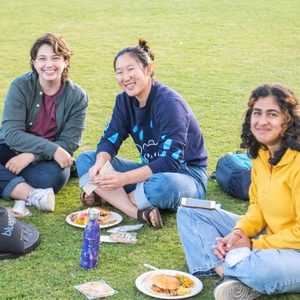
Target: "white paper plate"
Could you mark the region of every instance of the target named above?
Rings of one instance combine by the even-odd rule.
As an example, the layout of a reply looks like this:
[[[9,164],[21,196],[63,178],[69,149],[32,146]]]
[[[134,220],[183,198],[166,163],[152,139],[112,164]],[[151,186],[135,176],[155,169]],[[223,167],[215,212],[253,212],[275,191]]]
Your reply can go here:
[[[187,295],[179,296],[171,296],[163,293],[159,293],[154,291],[153,292],[151,288],[152,284],[152,278],[154,275],[161,274],[161,272],[157,271],[150,271],[143,274],[138,277],[135,282],[137,288],[142,292],[147,295],[155,298],[164,299],[182,299],[191,297],[196,295],[202,291],[203,287],[203,285],[201,281],[196,277],[190,274],[184,272],[171,270],[162,270],[166,273],[174,276],[177,274],[183,275],[188,277],[194,282],[194,286],[191,290],[191,293]]]
[[[108,222],[114,220],[115,220],[115,222],[103,225],[100,225],[100,228],[106,228],[114,226],[122,222],[122,217],[120,214],[113,212],[111,212],[111,216],[104,221],[104,222]],[[87,226],[83,225],[77,224],[71,221],[70,215],[77,213],[84,212],[86,211],[79,211],[71,214],[66,217],[66,222],[71,225],[75,227],[84,228]]]

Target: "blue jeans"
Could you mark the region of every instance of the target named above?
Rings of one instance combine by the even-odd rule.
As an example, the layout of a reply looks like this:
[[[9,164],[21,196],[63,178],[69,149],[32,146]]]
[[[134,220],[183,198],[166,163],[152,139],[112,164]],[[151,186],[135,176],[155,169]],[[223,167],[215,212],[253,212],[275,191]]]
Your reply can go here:
[[[180,204],[180,198],[183,197],[204,198],[207,186],[207,179],[206,168],[201,168],[187,164],[183,164],[177,173],[173,173],[169,172],[153,174],[147,181],[137,183],[124,186],[126,193],[134,191],[136,203],[139,209],[144,209],[150,206],[154,206],[163,209],[175,211]],[[76,160],[77,171],[80,178],[89,171],[90,168],[95,164],[96,156],[95,151],[85,151],[78,156]],[[111,163],[115,171],[120,172],[124,172],[142,167],[144,164],[121,158],[115,157]],[[79,185],[81,189],[84,184],[80,181]]]
[[[16,185],[22,182],[26,182],[26,183],[34,188],[43,188],[41,189],[52,187],[56,194],[67,182],[69,178],[70,174],[70,168],[62,169],[56,161],[46,161],[35,163],[31,163],[26,167],[17,175],[9,171],[5,168],[5,164],[13,157],[18,155],[17,153],[5,144],[0,144],[0,195],[3,199],[8,200],[12,200],[9,196]]]
[[[280,250],[270,249],[260,250],[254,249],[251,254],[233,267],[231,267],[219,260],[213,252],[212,246],[216,244],[216,237],[223,237],[230,233],[234,227],[239,216],[221,209],[214,210],[179,207],[177,214],[177,218],[178,230],[185,254],[190,273],[199,276],[216,275],[213,269],[219,266],[223,265],[224,269],[224,274],[236,277],[245,284],[264,294],[300,293],[300,252],[295,250]]]

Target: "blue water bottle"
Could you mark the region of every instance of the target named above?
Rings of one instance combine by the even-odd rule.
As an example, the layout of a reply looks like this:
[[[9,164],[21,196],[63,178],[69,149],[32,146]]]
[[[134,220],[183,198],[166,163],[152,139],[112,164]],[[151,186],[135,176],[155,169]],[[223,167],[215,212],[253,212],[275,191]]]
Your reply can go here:
[[[99,248],[100,242],[100,234],[99,217],[100,213],[99,210],[92,208],[89,213],[89,220],[84,231],[82,243],[82,250],[81,254],[80,265],[82,268],[91,269],[96,267],[98,263]]]

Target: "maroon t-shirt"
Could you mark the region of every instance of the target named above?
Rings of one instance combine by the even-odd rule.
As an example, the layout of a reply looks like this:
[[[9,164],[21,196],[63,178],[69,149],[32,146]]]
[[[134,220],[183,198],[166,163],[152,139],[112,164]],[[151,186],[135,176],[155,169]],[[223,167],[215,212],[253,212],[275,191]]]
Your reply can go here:
[[[47,139],[54,142],[54,138],[57,127],[56,116],[56,107],[54,102],[61,92],[63,84],[61,84],[60,88],[56,93],[52,95],[48,95],[44,93],[42,101],[40,110],[34,123],[34,124],[27,129],[27,133]]]

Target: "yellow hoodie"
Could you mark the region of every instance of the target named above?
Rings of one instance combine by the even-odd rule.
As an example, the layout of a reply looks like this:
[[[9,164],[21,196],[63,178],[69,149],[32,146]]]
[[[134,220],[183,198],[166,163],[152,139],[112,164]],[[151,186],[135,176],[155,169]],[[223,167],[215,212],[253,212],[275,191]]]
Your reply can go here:
[[[288,149],[278,164],[271,171],[271,166],[268,160],[270,157],[270,151],[260,149],[258,157],[253,160],[253,164],[251,177],[252,181],[249,191],[250,203],[247,213],[237,222],[235,228],[241,228],[248,237],[252,238],[266,228],[266,235],[260,235],[258,239],[252,239],[253,245],[253,249],[291,249],[300,250],[300,152],[294,150]]]

